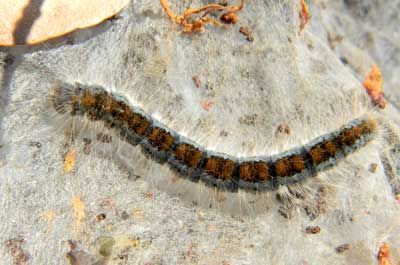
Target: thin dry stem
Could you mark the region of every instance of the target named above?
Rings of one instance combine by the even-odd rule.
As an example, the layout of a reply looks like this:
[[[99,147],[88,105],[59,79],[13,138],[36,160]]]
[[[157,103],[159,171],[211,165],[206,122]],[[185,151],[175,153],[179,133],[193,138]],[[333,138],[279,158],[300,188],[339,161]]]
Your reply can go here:
[[[173,13],[168,4],[167,0],[160,0],[161,5],[171,20],[172,20],[183,27],[183,32],[187,34],[191,34],[195,32],[204,32],[204,24],[209,23],[213,24],[217,26],[221,26],[222,24],[216,20],[211,18],[207,18],[206,16],[214,12],[221,11],[226,11],[220,18],[222,22],[229,24],[233,24],[237,22],[237,16],[238,15],[234,14],[244,8],[245,0],[241,0],[241,4],[228,7],[222,5],[216,4],[208,4],[204,6],[197,9],[188,9],[184,11],[181,15],[177,15]],[[199,19],[193,21],[189,21],[189,16],[203,13]],[[225,19],[228,17],[230,19]]]

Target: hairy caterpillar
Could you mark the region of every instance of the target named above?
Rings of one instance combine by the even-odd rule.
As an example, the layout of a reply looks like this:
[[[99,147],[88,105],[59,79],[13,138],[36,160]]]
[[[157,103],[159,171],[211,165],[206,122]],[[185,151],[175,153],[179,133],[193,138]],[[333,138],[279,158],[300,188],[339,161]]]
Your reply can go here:
[[[53,87],[50,98],[52,105],[57,112],[85,116],[93,121],[103,120],[107,127],[115,128],[124,141],[132,145],[141,145],[142,152],[161,164],[166,163],[181,175],[194,182],[201,181],[206,184],[236,193],[239,189],[248,190],[275,190],[280,185],[295,183],[312,176],[331,167],[348,155],[367,144],[373,137],[376,127],[375,121],[367,116],[356,119],[334,131],[316,138],[306,145],[294,148],[271,156],[241,157],[235,157],[207,150],[184,136],[170,129],[137,107],[130,105],[126,99],[119,95],[107,92],[104,88],[97,86],[88,86],[77,83],[73,85],[65,83],[58,83]]]

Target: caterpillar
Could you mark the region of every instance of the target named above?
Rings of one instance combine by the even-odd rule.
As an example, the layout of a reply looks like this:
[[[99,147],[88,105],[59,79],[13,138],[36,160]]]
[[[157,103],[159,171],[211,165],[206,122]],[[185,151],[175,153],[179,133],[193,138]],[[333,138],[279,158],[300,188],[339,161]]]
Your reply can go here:
[[[61,114],[68,114],[72,116],[84,116],[93,121],[103,121],[107,127],[114,129],[126,143],[135,146],[139,145],[146,156],[161,164],[166,164],[180,176],[194,182],[202,182],[209,186],[231,192],[246,191],[264,191],[275,190],[282,185],[300,182],[334,166],[348,155],[364,146],[373,139],[377,126],[375,120],[366,116],[356,118],[340,128],[311,140],[309,143],[270,156],[264,155],[249,157],[238,157],[209,150],[166,126],[140,108],[132,105],[121,95],[109,92],[101,86],[86,85],[78,83],[72,84],[59,82],[51,88],[50,101],[54,109]]]

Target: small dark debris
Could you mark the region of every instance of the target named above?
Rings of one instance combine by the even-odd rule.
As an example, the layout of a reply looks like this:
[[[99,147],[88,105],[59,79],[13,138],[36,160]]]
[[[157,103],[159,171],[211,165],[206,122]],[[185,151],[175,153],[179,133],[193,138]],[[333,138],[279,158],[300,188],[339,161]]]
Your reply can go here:
[[[281,203],[283,202],[283,199],[281,194],[280,193],[276,193],[276,200]]]
[[[89,155],[91,152],[91,146],[89,145],[84,145],[83,149],[83,153],[86,155]]]
[[[101,213],[97,215],[96,218],[98,221],[102,221],[102,220],[106,219],[106,214],[102,213]]]
[[[343,38],[344,37],[340,35],[334,36],[335,35],[331,32],[328,32],[328,36],[327,36],[330,48],[333,49],[336,47],[336,44],[342,42]]]
[[[314,208],[316,207],[305,206],[304,209],[305,212],[311,221],[315,220],[319,215],[318,211]]]
[[[346,243],[341,245],[338,246],[338,248],[337,246],[335,250],[338,254],[350,249],[350,244]]]
[[[288,191],[291,192],[289,193],[298,199],[304,199],[305,197],[303,192],[301,192],[301,190],[293,188],[292,189],[289,185],[288,187]]]
[[[128,259],[128,255],[126,254],[118,254],[118,258],[121,260],[127,260]]]
[[[205,89],[211,91],[215,90],[214,89],[214,85],[210,82],[208,81],[205,85]]]
[[[97,141],[99,141],[103,143],[111,143],[112,141],[112,136],[110,135],[100,133],[95,137],[97,137]]]
[[[77,242],[73,240],[68,240],[68,244],[71,250],[75,250],[77,247]]]
[[[251,32],[249,28],[247,27],[242,26],[241,28],[240,26],[239,32],[243,34],[245,37],[246,35],[246,39],[248,42],[252,42],[254,41],[254,37]]]
[[[225,7],[228,6],[228,1],[226,0],[222,0],[217,4],[223,6]]]
[[[77,242],[73,240],[68,240],[69,248],[70,246],[70,251],[65,254],[67,259],[68,259],[70,265],[76,265],[95,264],[103,264],[101,263],[97,263],[100,261],[96,261],[95,257],[92,255],[83,251],[77,249]]]
[[[377,169],[377,164],[375,163],[371,163],[369,170],[371,173],[375,173]]]
[[[125,211],[124,210],[121,214],[121,219],[123,220],[127,220],[129,218],[129,214]]]
[[[345,65],[347,65],[349,62],[347,58],[345,57],[340,57],[340,61]]]
[[[114,22],[121,19],[123,17],[121,16],[116,14],[112,16],[107,19],[107,21]]]
[[[306,233],[311,234],[316,234],[320,233],[321,229],[319,226],[310,226],[306,227]]]
[[[10,54],[6,54],[4,57],[0,57],[0,66],[2,65],[6,67],[7,66],[9,66],[13,64],[15,60],[15,57]]]
[[[40,142],[36,141],[30,141],[29,143],[29,147],[30,146],[38,148],[41,148],[42,146],[42,144]]]
[[[280,124],[277,129],[277,133],[281,134],[285,134],[289,135],[291,134],[291,130],[289,126],[287,125],[289,124]]]
[[[133,174],[129,174],[127,178],[128,178],[129,181],[135,181],[141,178],[141,176]]]
[[[199,76],[195,75],[197,76],[193,76],[192,79],[194,83],[197,88],[200,88],[201,84],[201,80],[200,80]]]
[[[84,145],[85,144],[91,144],[92,140],[89,138],[83,138]]]
[[[284,218],[288,219],[292,218],[291,217],[290,209],[289,209],[286,207],[280,206],[282,207],[279,207],[278,211]]]
[[[242,124],[255,126],[255,122],[257,118],[257,114],[254,114],[250,115],[246,115],[244,116],[239,118],[239,122]]]
[[[223,130],[220,132],[220,136],[225,137],[229,136],[228,135],[228,132]]]
[[[83,153],[86,155],[90,154],[91,152],[91,142],[92,142],[90,138],[83,138],[84,145],[83,149]]]
[[[14,264],[17,265],[26,265],[30,257],[28,253],[22,249],[22,244],[25,242],[23,237],[19,236],[18,238],[13,238],[6,241],[5,244],[8,247],[10,255],[14,258]]]
[[[220,20],[222,23],[229,24],[236,24],[238,22],[238,18],[236,14],[233,12],[228,12],[230,13],[225,13],[220,16]]]

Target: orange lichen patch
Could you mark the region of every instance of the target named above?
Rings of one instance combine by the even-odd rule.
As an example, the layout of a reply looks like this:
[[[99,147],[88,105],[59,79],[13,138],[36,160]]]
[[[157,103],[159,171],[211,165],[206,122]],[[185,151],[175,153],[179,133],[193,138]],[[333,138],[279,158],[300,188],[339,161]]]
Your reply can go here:
[[[64,165],[64,172],[67,173],[71,172],[75,165],[76,161],[76,151],[75,149],[71,149],[67,154],[65,158]]]
[[[144,215],[144,213],[142,209],[138,208],[134,208],[132,211],[132,216],[136,219],[143,219]]]
[[[209,159],[208,157],[205,167],[205,171],[212,176],[219,178],[223,180],[228,180],[232,178],[232,176],[234,168],[234,162],[231,160],[218,157],[210,157]]]
[[[300,24],[300,34],[304,32],[305,27],[308,22],[309,22],[310,16],[309,10],[306,3],[305,4],[305,0],[301,0],[301,11],[299,12]]]
[[[0,46],[11,46],[17,44],[34,44],[56,37],[60,36],[75,30],[92,26],[97,24],[108,18],[113,16],[128,4],[130,0],[68,0],[70,1],[58,0],[35,1],[27,0],[6,0],[0,2]]]
[[[241,180],[254,182],[259,181],[264,181],[270,178],[268,164],[265,162],[244,162],[240,164],[239,169],[239,176]]]
[[[174,139],[172,135],[164,130],[160,128],[156,127],[154,127],[148,136],[148,140],[151,145],[159,150],[164,151],[168,151],[173,143],[174,143]]]
[[[380,249],[378,255],[378,265],[392,265],[390,258],[389,245],[388,247],[387,243],[383,243],[383,244]]]
[[[208,111],[210,110],[212,105],[213,105],[213,102],[209,101],[201,101],[201,104],[204,110]]]
[[[117,236],[115,239],[115,245],[113,246],[120,248],[133,247],[135,248],[142,247],[142,245],[139,239],[135,239],[124,235],[120,236]]]
[[[46,230],[50,231],[52,228],[52,222],[55,217],[55,213],[54,210],[50,209],[46,211],[43,215],[44,219],[46,220],[48,225],[48,229]]]
[[[228,7],[223,5],[217,4],[207,4],[200,8],[196,9],[188,9],[180,15],[175,15],[171,10],[168,5],[167,0],[160,0],[161,5],[171,20],[172,20],[183,27],[183,32],[186,34],[191,34],[197,32],[204,32],[204,24],[210,23],[218,26],[222,25],[214,19],[206,17],[208,14],[220,11],[226,11],[220,18],[223,23],[227,23],[232,24],[237,22],[238,20],[236,13],[244,8],[245,0],[241,0],[241,4]],[[198,15],[200,18],[196,19],[192,19],[194,15]]]
[[[177,160],[178,160],[185,165],[191,168],[197,168],[203,156],[203,153],[198,149],[191,145],[187,144],[181,144],[175,149],[174,154]]]
[[[80,228],[81,224],[81,222],[85,216],[85,206],[80,197],[78,196],[77,196],[73,198],[72,204],[74,212],[75,225],[75,229],[78,230]]]
[[[125,235],[122,235],[114,237],[115,241],[115,247],[119,249],[126,249],[130,247],[137,248],[145,248],[149,247],[152,243],[152,241],[151,240],[147,241],[142,240],[141,241],[139,237],[132,237]]]
[[[370,96],[372,101],[374,105],[378,106],[382,109],[386,108],[387,102],[382,89],[383,85],[383,81],[381,72],[378,66],[374,64],[371,68],[370,72],[366,78],[364,82],[364,87],[367,91]]]

